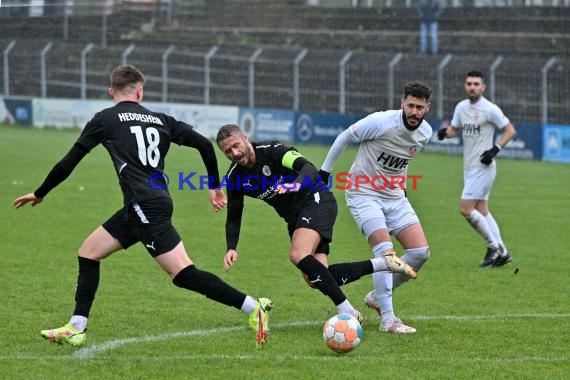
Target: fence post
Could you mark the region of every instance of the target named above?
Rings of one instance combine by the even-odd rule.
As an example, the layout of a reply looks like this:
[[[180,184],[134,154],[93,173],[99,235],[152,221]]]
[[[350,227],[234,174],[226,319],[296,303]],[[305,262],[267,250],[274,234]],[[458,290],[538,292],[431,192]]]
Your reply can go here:
[[[175,50],[175,46],[171,44],[163,53],[162,56],[162,102],[167,102],[168,92],[168,66],[167,61],[170,54]]]
[[[210,102],[210,60],[216,53],[219,48],[218,46],[213,46],[206,55],[204,59],[204,104],[208,105]]]
[[[67,3],[64,7],[63,14],[64,12],[63,19],[63,40],[66,41],[68,40],[69,34],[69,17],[67,9]]]
[[[4,80],[4,96],[9,96],[10,94],[10,88],[9,83],[10,79],[9,70],[9,54],[11,50],[12,50],[16,43],[15,39],[8,44],[8,46],[4,49],[3,54],[3,58]]]
[[[403,53],[399,52],[392,59],[389,63],[388,70],[388,92],[387,90],[388,98],[388,109],[394,109],[395,84],[394,76],[394,72],[395,66],[399,63],[403,56]]]
[[[445,68],[451,60],[453,56],[452,54],[447,54],[440,63],[437,68],[438,93],[437,108],[437,113],[436,117],[443,120],[444,108],[444,83],[443,72]]]
[[[490,100],[495,103],[496,87],[496,75],[495,77],[497,67],[501,64],[503,60],[503,56],[499,55],[490,66],[490,75],[489,79],[490,91]]]
[[[173,0],[168,0],[167,3],[166,8],[167,6],[166,13],[166,20],[167,24],[171,24],[172,22],[173,3]]]
[[[123,52],[121,56],[121,60],[123,65],[126,65],[128,61],[128,57],[135,48],[137,46],[133,43],[131,43]]]
[[[93,43],[89,43],[81,52],[81,80],[80,87],[81,95],[81,99],[85,99],[86,97],[86,57],[89,52],[93,49],[94,45]]]
[[[350,51],[348,51],[341,60],[339,64],[339,113],[344,114],[346,109],[346,66],[351,57],[353,53]]]
[[[41,88],[41,97],[46,99],[47,95],[47,70],[46,55],[53,45],[53,42],[49,41],[47,44],[42,50],[40,56],[40,66],[41,74],[40,72],[41,78],[40,77]]]
[[[547,74],[549,69],[555,64],[557,60],[555,57],[551,57],[545,64],[542,68],[542,105],[541,120],[543,125],[548,124],[548,83]]]
[[[248,66],[249,72],[249,107],[253,109],[255,102],[254,96],[255,92],[254,93],[255,87],[255,71],[254,64],[258,57],[259,57],[263,50],[262,48],[258,48],[252,55],[249,59],[249,68]]]
[[[107,46],[107,15],[105,10],[103,10],[102,21],[101,40],[101,44],[103,48],[106,48]]]
[[[299,77],[300,75],[299,70],[300,62],[304,59],[308,52],[308,49],[303,49],[296,57],[294,61],[294,76],[293,81],[294,79],[293,88],[293,109],[298,112],[299,106],[299,100],[300,96],[299,91]]]

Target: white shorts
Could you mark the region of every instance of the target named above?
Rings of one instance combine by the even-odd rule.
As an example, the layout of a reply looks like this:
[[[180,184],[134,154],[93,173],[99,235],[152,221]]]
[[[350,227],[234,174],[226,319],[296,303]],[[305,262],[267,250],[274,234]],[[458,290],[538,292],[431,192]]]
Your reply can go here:
[[[464,186],[461,198],[463,200],[488,200],[496,175],[496,168],[492,167],[493,168],[477,168],[464,170]]]
[[[364,231],[363,228],[364,223],[372,219],[376,219],[374,230],[385,228],[393,235],[397,235],[401,230],[410,225],[419,223],[419,219],[413,208],[407,198],[391,199],[381,198],[377,196],[369,195],[347,195],[345,196],[347,205],[353,217],[363,234],[368,238],[373,231]]]

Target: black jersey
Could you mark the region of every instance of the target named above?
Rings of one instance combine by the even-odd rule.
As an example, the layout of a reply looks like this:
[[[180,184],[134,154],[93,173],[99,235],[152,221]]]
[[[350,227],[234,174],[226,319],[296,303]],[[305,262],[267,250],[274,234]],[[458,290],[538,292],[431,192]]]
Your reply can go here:
[[[256,143],[251,142],[255,152],[255,166],[250,168],[232,163],[225,177],[222,178],[221,184],[227,188],[228,200],[228,211],[226,225],[226,237],[229,249],[235,249],[239,238],[240,228],[245,196],[259,199],[272,206],[287,223],[293,223],[296,219],[299,212],[307,201],[323,195],[328,198],[333,196],[322,184],[311,183],[311,181],[303,179],[301,189],[297,192],[289,192],[279,195],[275,191],[277,184],[286,184],[295,181],[299,174],[296,170],[283,166],[282,161],[283,157],[286,153],[295,149],[284,145],[278,142]]]
[[[83,157],[88,152],[99,144],[103,145],[111,156],[124,197],[125,204],[170,196],[164,178],[161,174],[164,170],[165,159],[171,143],[193,147],[199,150],[209,175],[212,179],[211,188],[218,186],[219,180],[216,157],[211,143],[208,139],[194,131],[192,127],[165,114],[151,111],[136,102],[124,101],[97,113],[86,125],[81,135],[68,155],[50,173],[36,194],[42,197],[65,178]]]

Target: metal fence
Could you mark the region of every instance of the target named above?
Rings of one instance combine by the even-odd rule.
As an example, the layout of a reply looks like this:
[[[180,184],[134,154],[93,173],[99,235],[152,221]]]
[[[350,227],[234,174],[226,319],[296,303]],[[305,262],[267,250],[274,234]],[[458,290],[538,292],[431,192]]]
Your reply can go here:
[[[519,59],[514,57],[488,56],[428,56],[398,53],[394,54],[341,51],[334,52],[318,50],[224,46],[199,47],[126,43],[107,47],[90,43],[64,43],[59,41],[13,40],[0,42],[3,60],[0,81],[4,96],[27,96],[61,98],[106,98],[109,72],[120,63],[132,63],[141,68],[147,79],[145,98],[153,101],[231,105],[324,112],[362,113],[399,107],[402,88],[408,80],[421,80],[433,87],[432,114],[439,118],[449,118],[456,102],[464,98],[463,84],[465,72],[477,68],[487,73],[487,98],[498,103],[513,122],[570,124],[570,59],[552,57]]]
[[[541,7],[543,6],[550,7],[570,6],[570,0],[442,0],[442,7],[467,7],[471,6],[476,7]],[[317,6],[340,7],[413,7],[419,0],[305,0],[308,5]]]

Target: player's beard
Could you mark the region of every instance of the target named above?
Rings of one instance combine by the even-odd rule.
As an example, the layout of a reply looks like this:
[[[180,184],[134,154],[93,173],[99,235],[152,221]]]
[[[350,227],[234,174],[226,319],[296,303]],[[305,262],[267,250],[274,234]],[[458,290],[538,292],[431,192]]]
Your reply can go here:
[[[423,121],[425,117],[417,118],[418,121],[416,125],[411,125],[409,121],[409,117],[404,113],[404,117],[403,118],[404,124],[407,129],[412,131],[416,130],[420,126]]]
[[[243,166],[247,166],[250,167],[254,166],[254,163],[252,161],[252,151],[249,144],[245,143],[245,148],[243,154],[242,159],[245,158],[245,162],[244,162]]]
[[[475,103],[478,102],[482,95],[483,94],[479,94],[476,92],[468,92],[467,95],[468,98],[471,103]]]

